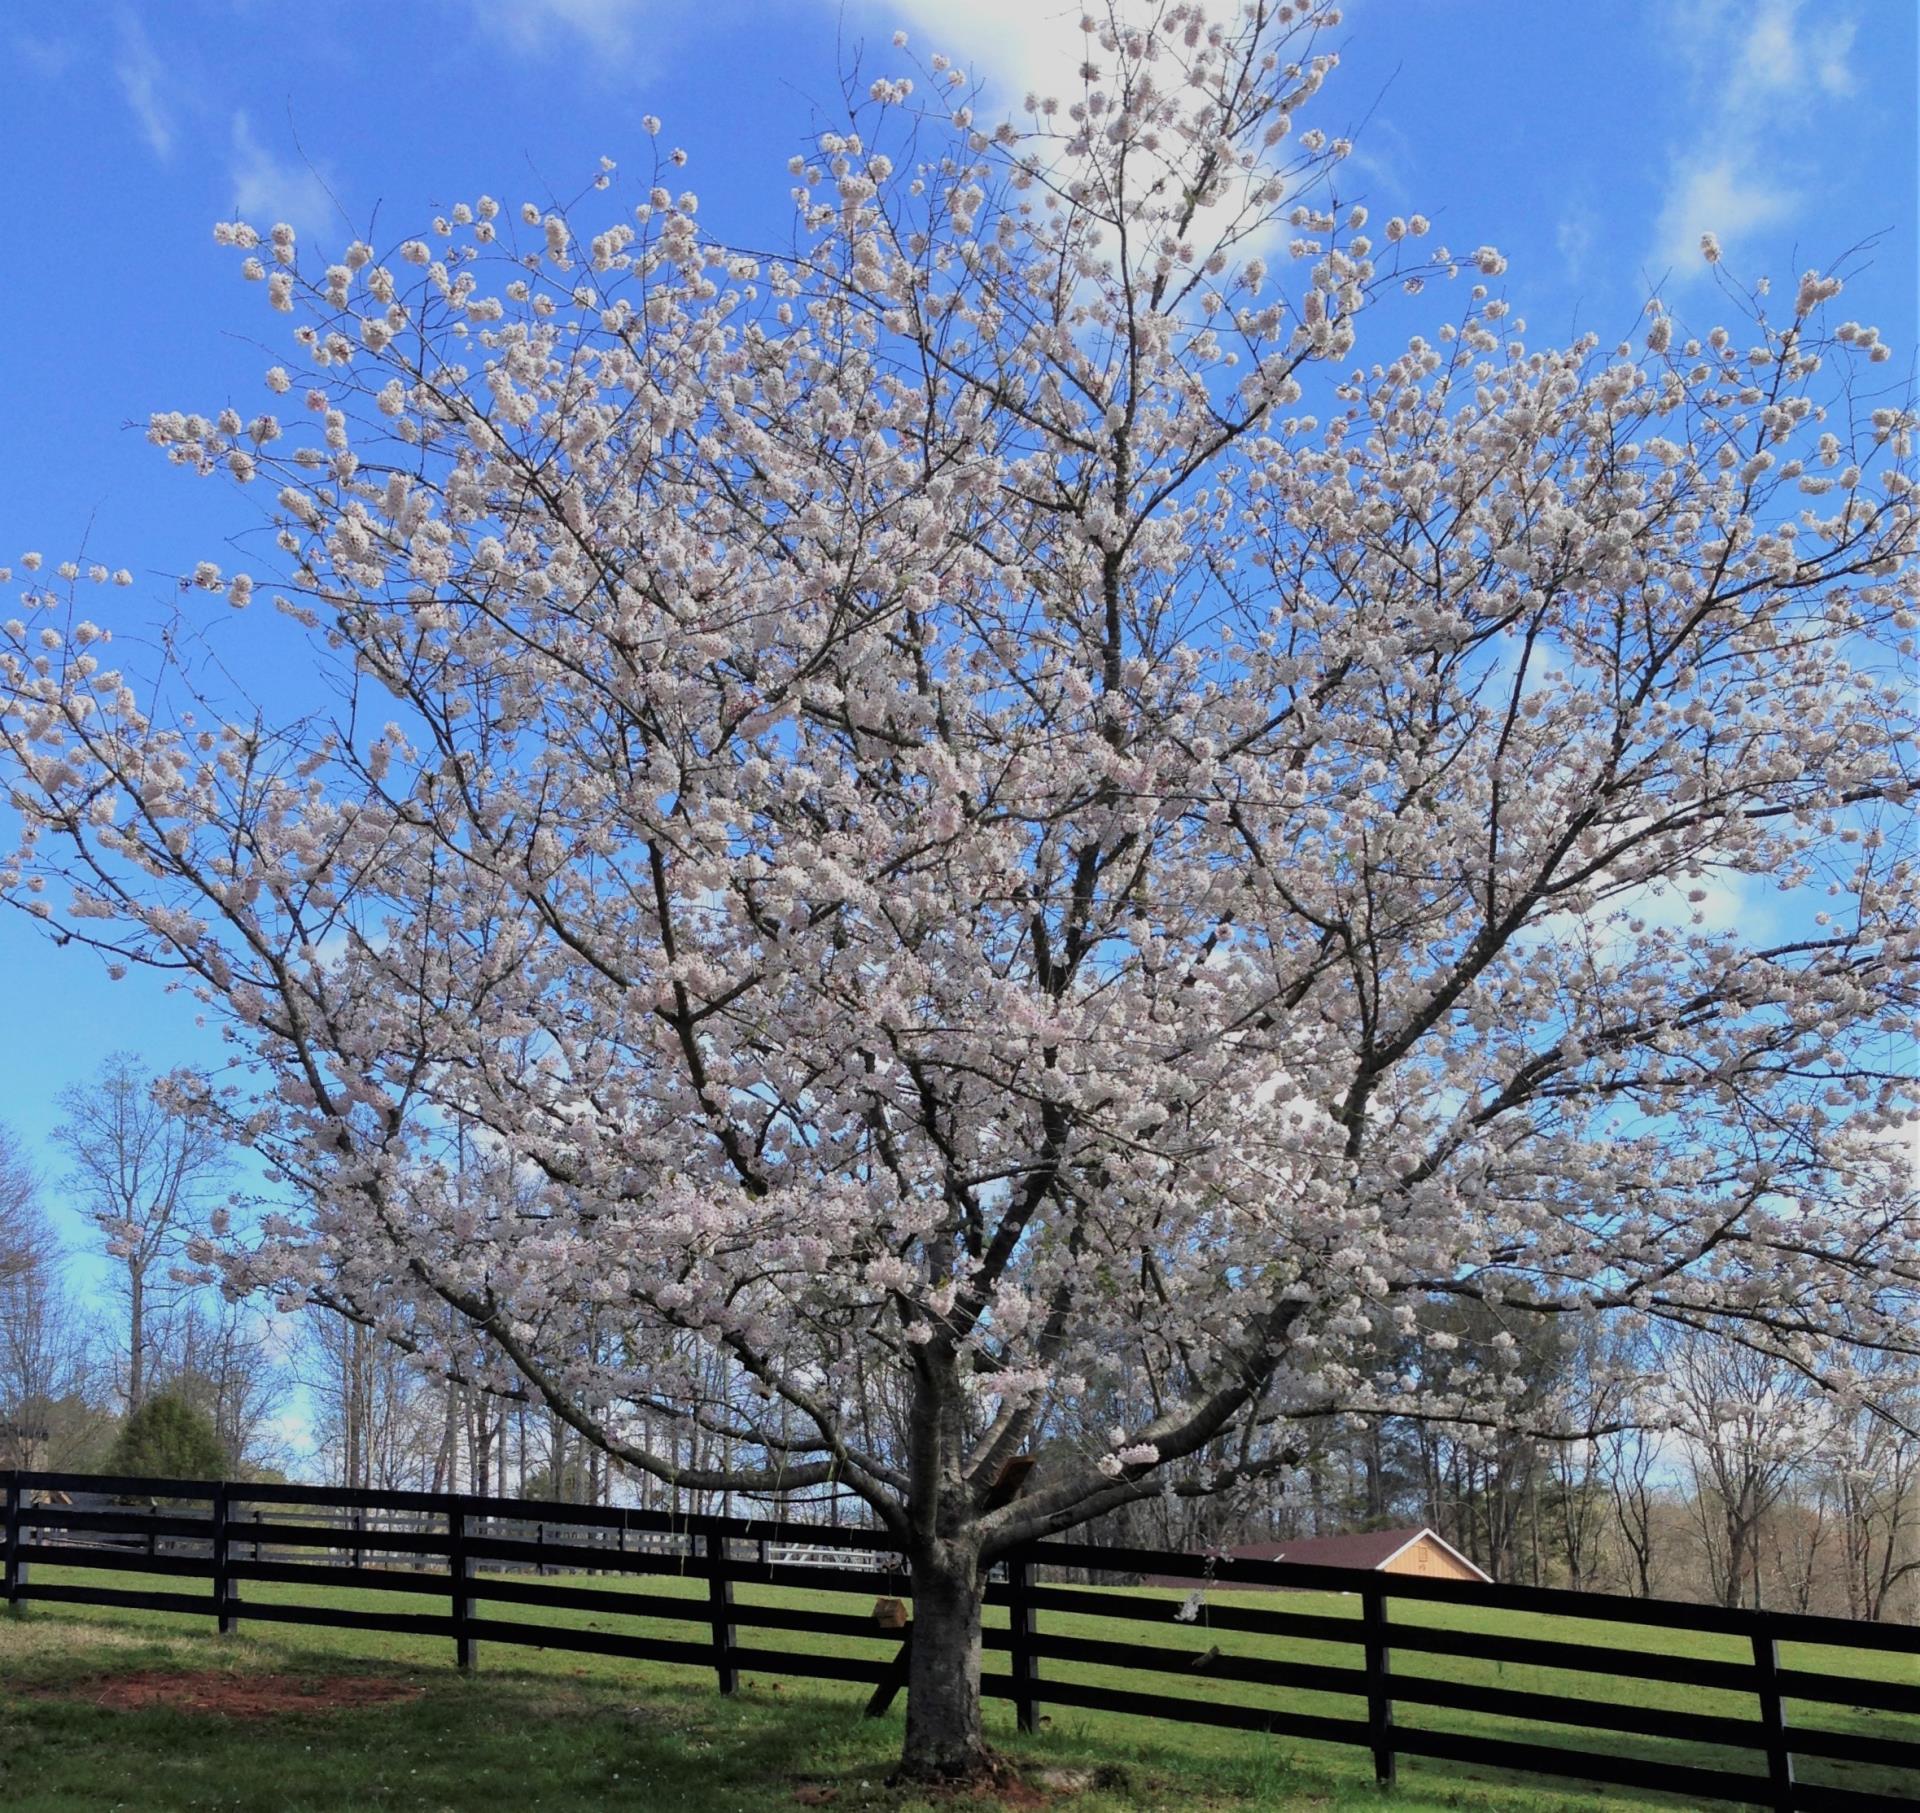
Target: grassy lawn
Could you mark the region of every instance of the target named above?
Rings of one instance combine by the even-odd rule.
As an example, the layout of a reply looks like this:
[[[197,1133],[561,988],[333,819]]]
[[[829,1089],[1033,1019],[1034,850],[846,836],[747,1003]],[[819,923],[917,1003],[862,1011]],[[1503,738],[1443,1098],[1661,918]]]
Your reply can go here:
[[[222,1641],[205,1617],[44,1605],[0,1624],[0,1803],[12,1808],[633,1808],[729,1812],[814,1805],[904,1813],[933,1804],[883,1785],[901,1736],[900,1714],[865,1720],[861,1685],[747,1675],[736,1698],[718,1696],[711,1671],[503,1644],[483,1645],[475,1676],[457,1674],[446,1639],[256,1623]],[[1007,1805],[1055,1803],[1086,1813],[1173,1809],[1381,1808],[1363,1750],[1054,1707],[1039,1737],[1019,1739],[1006,1702],[988,1703],[993,1740],[1026,1767],[1031,1788]],[[1173,1623],[1177,1593],[1137,1595],[1168,1607],[1165,1622],[1043,1612],[1040,1629],[1169,1648],[1166,1674],[1042,1661],[1041,1674],[1208,1700],[1361,1717],[1355,1699],[1206,1679],[1191,1663],[1210,1649],[1354,1666],[1357,1648]],[[1691,1805],[1403,1758],[1394,1813],[1454,1807],[1496,1813]],[[1397,1675],[1437,1674],[1511,1688],[1752,1718],[1747,1695],[1407,1652],[1395,1656]],[[1739,1640],[1402,1601],[1395,1618],[1729,1661],[1749,1659]],[[630,1582],[638,1616],[482,1602],[482,1617],[706,1640],[705,1581],[655,1577]],[[1730,1749],[1406,1706],[1400,1723],[1735,1769],[1762,1766]],[[247,1598],[432,1614],[446,1609],[438,1595],[247,1584]],[[1788,1648],[1782,1665],[1909,1682],[1920,1680],[1920,1659],[1865,1651]],[[894,1642],[741,1628],[737,1641],[760,1650],[888,1657]],[[1790,1706],[1789,1719],[1838,1731],[1920,1738],[1920,1721],[1842,1706]],[[1807,1758],[1800,1778],[1920,1798],[1920,1778]],[[1357,1602],[1336,1594],[1215,1594],[1213,1600],[1357,1619]],[[864,1612],[869,1598],[739,1586],[738,1601]],[[194,1584],[88,1570],[36,1569],[35,1581],[198,1590]],[[628,1591],[612,1578],[567,1583]]]

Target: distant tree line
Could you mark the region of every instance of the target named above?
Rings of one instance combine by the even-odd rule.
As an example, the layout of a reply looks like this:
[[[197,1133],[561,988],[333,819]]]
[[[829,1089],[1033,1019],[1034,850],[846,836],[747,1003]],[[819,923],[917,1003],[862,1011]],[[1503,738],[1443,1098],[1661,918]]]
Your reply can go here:
[[[60,1175],[40,1176],[17,1137],[0,1126],[0,1464],[78,1470],[107,1467],[119,1455],[173,1452],[237,1475],[277,1469],[287,1458],[277,1427],[289,1383],[274,1350],[274,1323],[256,1307],[227,1300],[197,1273],[189,1251],[218,1212],[229,1159],[218,1141],[164,1107],[144,1066],[128,1054],[114,1054],[93,1078],[62,1091],[54,1142],[68,1166]],[[48,1210],[55,1200],[69,1208],[90,1234],[85,1251],[68,1251]],[[193,1431],[191,1438],[140,1433],[148,1428]],[[155,1404],[163,1407],[132,1433],[134,1421]]]
[[[1411,1367],[1501,1364],[1514,1385],[1499,1423],[1346,1414],[1301,1423],[1292,1435],[1298,1465],[1280,1487],[1209,1502],[1171,1498],[1139,1505],[1101,1527],[1112,1540],[1195,1548],[1421,1523],[1432,1528],[1502,1581],[1909,1622],[1920,1621],[1920,1380],[1887,1363],[1873,1395],[1892,1415],[1870,1412],[1859,1388],[1841,1389],[1722,1337],[1656,1326],[1623,1343],[1592,1326],[1529,1325],[1525,1344],[1493,1346],[1505,1331],[1482,1305],[1408,1340],[1399,1358]]]

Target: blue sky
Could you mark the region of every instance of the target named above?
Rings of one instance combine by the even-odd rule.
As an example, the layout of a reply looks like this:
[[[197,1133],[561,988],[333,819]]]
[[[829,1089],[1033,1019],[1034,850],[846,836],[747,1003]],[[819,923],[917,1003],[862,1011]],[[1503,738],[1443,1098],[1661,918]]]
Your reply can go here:
[[[645,170],[644,112],[662,116],[711,231],[750,244],[785,238],[789,151],[836,107],[839,74],[863,43],[868,73],[889,68],[891,30],[953,56],[1010,106],[1071,76],[1080,6],[1028,0],[351,0],[293,7],[257,0],[9,0],[0,10],[0,167],[8,170],[8,230],[0,242],[0,388],[12,427],[0,445],[0,565],[28,548],[131,567],[139,583],[94,610],[128,627],[153,617],[198,558],[222,559],[247,522],[230,492],[182,477],[133,428],[154,408],[257,407],[266,313],[209,234],[215,219],[288,220],[321,252],[358,233],[389,240],[485,190],[513,203],[574,198],[605,155]],[[1356,190],[1379,213],[1425,211],[1454,247],[1497,244],[1512,260],[1505,284],[1536,340],[1627,330],[1651,286],[1663,287],[1684,317],[1707,314],[1714,298],[1695,246],[1703,229],[1719,234],[1730,271],[1784,283],[1878,235],[1880,245],[1850,285],[1847,313],[1878,324],[1905,362],[1916,344],[1916,4],[1910,0],[1357,0],[1343,24],[1344,60],[1318,119],[1359,138]],[[121,1047],[162,1066],[219,1055],[212,1033],[150,977],[111,984],[93,958],[48,947],[22,919],[0,915],[0,1112],[57,1179],[54,1094]],[[218,630],[233,639],[272,634],[253,613]]]

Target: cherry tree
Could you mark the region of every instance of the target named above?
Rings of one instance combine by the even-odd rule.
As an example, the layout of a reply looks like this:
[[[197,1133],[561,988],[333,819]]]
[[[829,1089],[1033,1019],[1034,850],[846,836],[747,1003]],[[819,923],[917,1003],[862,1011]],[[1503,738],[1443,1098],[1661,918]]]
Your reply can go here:
[[[236,1044],[230,1073],[174,1082],[177,1098],[262,1154],[300,1204],[201,1249],[231,1285],[344,1309],[433,1368],[524,1392],[623,1463],[683,1491],[857,1493],[909,1558],[916,1602],[905,1768],[956,1777],[989,1767],[979,1711],[983,1577],[1009,1550],[1149,1495],[1218,1492],[1287,1466],[1298,1417],[1443,1402],[1386,1356],[1431,1303],[1473,1298],[1504,1328],[1541,1315],[1665,1319],[1833,1373],[1853,1343],[1912,1345],[1913,1221],[1861,1213],[1848,1185],[1906,1115],[1916,909],[1901,831],[1916,574],[1910,414],[1874,328],[1834,319],[1840,278],[1816,271],[1778,299],[1718,283],[1729,326],[1693,327],[1655,298],[1627,338],[1534,346],[1495,289],[1501,256],[1439,247],[1424,217],[1370,221],[1315,110],[1337,14],[1264,0],[1215,16],[1170,0],[1090,20],[1075,92],[991,125],[961,71],[905,47],[792,166],[793,245],[750,252],[708,234],[664,151],[634,206],[609,167],[571,208],[477,197],[407,241],[309,260],[287,226],[218,228],[291,336],[262,410],[154,416],[166,456],[260,498],[272,571],[196,570],[188,603],[273,601],[322,689],[282,723],[187,658],[207,615],[184,608],[163,685],[122,666],[78,567],[25,562],[21,611],[0,633],[0,747],[23,832],[0,885],[71,944],[182,976]],[[1495,1364],[1448,1401],[1488,1417],[1513,1377]],[[1778,911],[1710,912],[1776,888]]]

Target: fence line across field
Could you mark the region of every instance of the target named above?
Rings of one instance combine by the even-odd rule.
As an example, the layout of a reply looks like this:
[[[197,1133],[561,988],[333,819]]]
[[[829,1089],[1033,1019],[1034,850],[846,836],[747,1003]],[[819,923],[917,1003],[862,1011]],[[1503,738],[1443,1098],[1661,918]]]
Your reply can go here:
[[[238,1488],[230,1494],[224,1532],[231,1553],[248,1561],[285,1560],[313,1552],[305,1531],[332,1532],[330,1555],[351,1559],[351,1565],[437,1568],[445,1555],[442,1547],[412,1542],[414,1536],[445,1531],[445,1515],[408,1510],[373,1516],[361,1508],[300,1515],[301,1547],[287,1546],[284,1516],[269,1522],[267,1507],[240,1508],[249,1493]],[[489,1536],[527,1543],[542,1559],[500,1560],[494,1572],[618,1572],[610,1555],[654,1555],[692,1562],[699,1554],[698,1538],[689,1531],[630,1528],[574,1530],[565,1507],[539,1501],[540,1517],[485,1515]],[[132,1506],[30,1506],[26,1524],[59,1545],[112,1550],[121,1557],[190,1558],[210,1556],[213,1539],[212,1516],[169,1517],[157,1507]],[[821,1565],[866,1572],[883,1571],[891,1564],[879,1550],[841,1550],[821,1542],[809,1531],[756,1538],[762,1559],[784,1564]],[[44,1515],[51,1508],[61,1513],[58,1525]],[[402,1540],[396,1545],[384,1541],[388,1533]]]
[[[983,1631],[984,1648],[1008,1654],[1008,1670],[983,1675],[982,1693],[1013,1701],[1021,1729],[1036,1730],[1042,1706],[1096,1710],[1353,1745],[1370,1751],[1379,1781],[1391,1784],[1399,1756],[1426,1757],[1806,1813],[1870,1813],[1914,1806],[1915,1798],[1795,1780],[1795,1759],[1809,1756],[1913,1771],[1920,1789],[1920,1742],[1789,1723],[1788,1702],[1839,1705],[1920,1717],[1920,1686],[1781,1666],[1781,1642],[1851,1647],[1920,1657],[1920,1630],[1833,1618],[1054,1540],[1016,1551],[994,1572],[985,1596],[1008,1610],[1007,1628]],[[712,1669],[727,1693],[742,1674],[808,1676],[870,1684],[876,1712],[904,1686],[912,1628],[893,1601],[912,1599],[911,1573],[885,1531],[772,1519],[694,1515],[483,1496],[16,1471],[4,1474],[4,1595],[9,1606],[72,1604],[209,1615],[228,1633],[243,1619],[447,1638],[461,1667],[474,1667],[479,1643],[544,1647]],[[1166,1600],[1061,1582],[1065,1576],[1179,1576],[1206,1588],[1302,1588],[1357,1594],[1357,1619],[1258,1605],[1206,1605],[1206,1628],[1347,1645],[1359,1651],[1357,1667],[1222,1652],[1196,1630],[1194,1651],[1042,1630],[1040,1612],[1167,1626],[1175,1611]],[[1392,1672],[1395,1652],[1490,1661],[1750,1695],[1758,1717],[1720,1715]],[[1393,1601],[1418,1601],[1745,1638],[1751,1662],[1664,1656],[1653,1650],[1412,1623],[1391,1618]],[[1765,1774],[1396,1723],[1398,1707],[1440,1708],[1733,1748],[1755,1757]],[[1355,1717],[1222,1702],[1057,1677],[1046,1661],[1352,1697]],[[479,1604],[582,1611],[708,1627],[705,1641],[542,1624],[479,1614]],[[444,1600],[447,1610],[402,1612],[248,1599],[247,1583],[396,1592]],[[848,1657],[742,1643],[740,1631],[893,1640],[894,1656]],[[737,1584],[882,1596],[870,1614],[736,1600]],[[205,1593],[36,1580],[35,1564],[208,1583]],[[677,1575],[706,1583],[697,1599],[576,1584],[554,1575]]]

